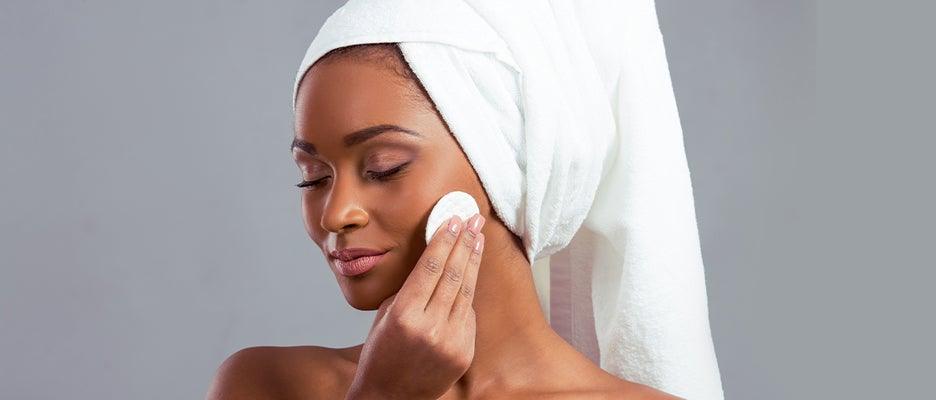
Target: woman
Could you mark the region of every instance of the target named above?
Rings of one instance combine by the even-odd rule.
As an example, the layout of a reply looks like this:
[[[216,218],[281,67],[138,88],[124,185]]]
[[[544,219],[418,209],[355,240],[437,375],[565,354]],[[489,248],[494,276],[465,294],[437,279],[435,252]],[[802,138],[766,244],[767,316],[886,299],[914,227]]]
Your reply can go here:
[[[222,364],[211,391],[211,398],[263,397],[378,398],[673,398],[666,393],[694,399],[722,400],[723,394],[708,321],[707,299],[690,181],[675,101],[652,0],[544,1],[436,0],[351,0],[329,16],[307,50],[295,78],[293,101],[296,123],[292,155],[302,171],[302,209],[308,233],[327,258],[348,303],[361,310],[379,310],[366,340],[359,346],[338,349],[257,347],[239,351]],[[468,192],[479,205],[479,216],[455,223],[458,235],[441,230],[425,245],[427,215],[440,197],[452,191]],[[548,256],[550,271],[548,324],[531,277],[530,262]],[[351,247],[370,248],[376,264],[367,271],[341,251]]]
[[[570,345],[551,328],[539,304],[521,239],[509,231],[493,211],[484,187],[446,123],[394,44],[369,44],[344,47],[330,52],[313,64],[299,85],[296,106],[296,135],[291,152],[302,173],[302,211],[307,232],[322,251],[348,303],[359,310],[380,310],[365,344],[337,349],[315,346],[246,348],[230,356],[220,367],[209,394],[208,399],[270,398],[323,399],[356,398],[459,399],[492,398],[612,398],[667,399],[678,398],[644,385],[626,381],[604,371]],[[441,228],[427,247],[423,239],[428,212],[440,197],[453,190],[468,192],[477,200],[481,215],[454,224],[463,229],[449,237]],[[371,270],[357,276],[344,276],[331,250],[349,247],[363,247],[385,252]],[[446,261],[444,267],[423,268],[432,255]],[[382,127],[349,141],[350,133],[375,126]],[[409,316],[409,326],[399,322],[401,314]],[[479,253],[470,251],[478,241],[483,242]]]

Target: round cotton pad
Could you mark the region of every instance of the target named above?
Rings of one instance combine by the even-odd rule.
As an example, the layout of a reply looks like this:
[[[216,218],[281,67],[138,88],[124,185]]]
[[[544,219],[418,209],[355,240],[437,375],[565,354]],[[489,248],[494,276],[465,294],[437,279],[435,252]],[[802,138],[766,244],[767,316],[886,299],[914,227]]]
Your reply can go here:
[[[438,200],[430,213],[426,228],[426,243],[428,244],[430,240],[441,224],[447,221],[451,216],[456,215],[460,217],[464,223],[472,216],[479,213],[479,209],[475,200],[470,194],[460,191],[453,191],[448,193]]]

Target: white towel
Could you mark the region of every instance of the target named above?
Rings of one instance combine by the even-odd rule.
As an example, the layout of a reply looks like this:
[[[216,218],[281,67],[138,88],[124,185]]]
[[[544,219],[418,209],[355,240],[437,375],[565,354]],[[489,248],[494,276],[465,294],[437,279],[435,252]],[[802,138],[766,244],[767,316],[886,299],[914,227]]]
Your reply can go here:
[[[479,176],[497,215],[521,238],[530,263],[548,256],[553,276],[550,294],[550,325],[580,351],[614,375],[690,399],[723,399],[723,393],[710,331],[704,275],[690,178],[683,143],[682,132],[653,0],[594,1],[352,0],[331,15],[311,42],[295,78],[293,108],[298,85],[309,66],[329,50],[355,44],[399,41],[404,57],[426,89]]]

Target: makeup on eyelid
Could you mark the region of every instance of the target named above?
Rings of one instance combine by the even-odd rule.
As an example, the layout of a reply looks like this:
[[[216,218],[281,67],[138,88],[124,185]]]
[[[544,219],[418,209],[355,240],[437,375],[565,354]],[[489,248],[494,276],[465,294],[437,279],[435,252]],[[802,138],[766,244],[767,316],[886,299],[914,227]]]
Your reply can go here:
[[[409,166],[412,162],[412,160],[408,161],[388,169],[382,169],[378,171],[367,170],[366,175],[370,178],[379,181],[389,181],[395,178],[399,174],[403,173]],[[301,188],[310,187],[314,188],[319,186],[323,180],[329,178],[327,175],[320,178],[304,180],[294,186]]]

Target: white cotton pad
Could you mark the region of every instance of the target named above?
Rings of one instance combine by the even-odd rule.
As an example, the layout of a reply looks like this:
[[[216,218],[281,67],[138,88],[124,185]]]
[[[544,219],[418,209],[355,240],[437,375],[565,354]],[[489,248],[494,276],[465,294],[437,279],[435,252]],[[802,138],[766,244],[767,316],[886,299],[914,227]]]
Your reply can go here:
[[[438,200],[430,213],[426,228],[426,243],[428,244],[432,237],[440,226],[447,221],[452,215],[458,215],[464,223],[472,216],[479,213],[479,209],[475,200],[470,194],[460,191],[453,191],[448,193]]]

